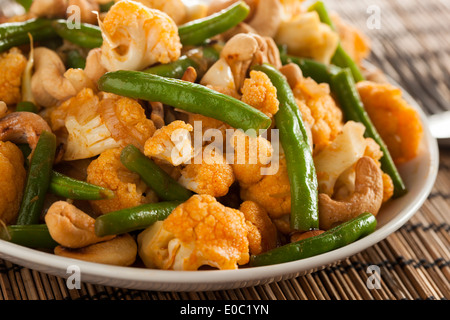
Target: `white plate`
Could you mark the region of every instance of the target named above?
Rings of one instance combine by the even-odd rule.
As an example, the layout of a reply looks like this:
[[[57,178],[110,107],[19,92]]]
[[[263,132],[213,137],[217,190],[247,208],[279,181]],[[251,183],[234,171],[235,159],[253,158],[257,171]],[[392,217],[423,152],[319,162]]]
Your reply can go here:
[[[401,198],[391,201],[383,207],[377,216],[378,226],[374,232],[366,237],[346,246],[324,254],[297,261],[270,266],[234,270],[170,271],[104,265],[61,257],[48,253],[38,251],[0,240],[0,257],[19,265],[46,273],[67,278],[72,272],[67,273],[68,267],[75,265],[79,267],[82,282],[92,283],[109,286],[146,290],[169,291],[194,291],[221,290],[265,284],[270,282],[284,280],[306,274],[336,263],[369,247],[382,240],[398,229],[414,215],[427,198],[434,184],[438,169],[439,156],[437,142],[431,135],[425,115],[412,98],[404,90],[404,96],[419,112],[424,125],[424,134],[420,149],[420,154],[413,160],[399,168],[400,172],[409,191],[406,195]]]

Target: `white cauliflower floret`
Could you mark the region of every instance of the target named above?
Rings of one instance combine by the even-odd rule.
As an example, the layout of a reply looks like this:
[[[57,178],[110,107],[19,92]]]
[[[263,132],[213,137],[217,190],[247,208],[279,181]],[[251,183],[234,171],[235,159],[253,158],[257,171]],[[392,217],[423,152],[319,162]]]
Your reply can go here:
[[[112,6],[104,18],[103,22],[98,21],[102,31],[103,38],[101,63],[108,71],[125,70],[140,70],[156,63],[168,63],[176,60],[180,57],[181,44],[176,24],[168,15],[159,10],[149,8],[139,3],[126,0],[118,2]]]
[[[293,17],[288,20],[282,21],[275,38],[276,43],[282,45],[287,45],[289,53],[299,56],[308,57],[323,63],[329,64],[331,59],[334,54],[339,42],[339,37],[338,33],[334,31],[327,25],[321,22],[317,12],[303,12]]]
[[[232,71],[230,67],[224,58],[221,58],[215,62],[208,70],[201,79],[200,84],[206,86],[211,85],[209,86],[225,88],[236,91],[236,87]]]
[[[138,235],[138,252],[145,265],[150,268],[157,268],[171,270],[196,270],[200,267],[205,265],[221,269],[237,269],[238,265],[246,264],[249,260],[249,242],[247,238],[247,223],[243,213],[238,210],[226,207],[221,204],[213,197],[206,195],[195,195],[179,206],[163,221],[157,222]]]
[[[191,163],[182,169],[181,176],[177,181],[186,188],[199,194],[205,194],[216,197],[220,197],[225,196],[228,192],[235,179],[232,167],[227,163],[222,155],[215,152],[214,154],[205,152],[203,154],[201,163]]]
[[[108,149],[131,144],[143,150],[144,142],[156,131],[153,122],[146,118],[144,110],[136,100],[109,94],[108,95],[96,94],[90,88],[85,88],[75,96],[69,99],[52,111],[50,116],[52,129],[61,137],[66,137],[66,151],[64,155],[64,160],[73,160],[89,158],[95,156]]]
[[[356,163],[364,154],[367,143],[364,137],[365,128],[361,123],[357,123],[349,120],[344,126],[341,133],[336,137],[334,141],[314,157],[314,162],[318,180],[319,192],[332,196],[334,191],[334,186],[337,180],[342,173]]]
[[[180,120],[176,120],[165,126],[155,131],[152,137],[145,142],[144,152],[146,156],[162,160],[176,166],[189,161],[194,155],[194,151],[191,142],[190,132],[193,131],[193,127],[189,124],[187,124]]]

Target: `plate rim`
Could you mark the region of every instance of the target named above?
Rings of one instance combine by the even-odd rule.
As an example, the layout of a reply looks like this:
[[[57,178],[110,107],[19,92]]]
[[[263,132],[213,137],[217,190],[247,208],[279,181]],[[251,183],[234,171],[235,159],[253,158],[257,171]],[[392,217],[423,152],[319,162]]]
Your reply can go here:
[[[400,88],[403,96],[418,112],[423,124],[424,132],[423,138],[428,147],[430,164],[423,190],[414,202],[410,202],[403,208],[399,214],[375,231],[367,236],[341,248],[305,259],[273,265],[232,270],[215,270],[183,271],[162,270],[134,267],[127,267],[107,265],[58,256],[5,241],[0,239],[0,258],[31,269],[61,277],[68,278],[71,274],[67,273],[68,267],[75,265],[79,267],[82,282],[132,289],[145,290],[174,291],[192,291],[225,290],[243,287],[248,287],[291,278],[325,268],[372,246],[381,241],[400,228],[418,211],[428,197],[435,183],[439,168],[439,149],[437,140],[431,134],[425,113],[414,98],[401,86],[394,80],[387,75],[389,83]]]

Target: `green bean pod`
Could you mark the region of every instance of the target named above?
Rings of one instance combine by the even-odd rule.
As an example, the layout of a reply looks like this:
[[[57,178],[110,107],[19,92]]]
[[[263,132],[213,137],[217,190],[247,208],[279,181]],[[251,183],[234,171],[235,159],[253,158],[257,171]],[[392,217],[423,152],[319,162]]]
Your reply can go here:
[[[143,72],[152,74],[164,77],[180,79],[184,74],[188,67],[192,67],[196,70],[198,77],[202,77],[202,76],[209,68],[209,67],[219,59],[219,52],[213,47],[204,47],[191,50],[177,60],[166,64],[162,64],[151,67],[142,71]]]
[[[333,65],[326,65],[311,59],[297,57],[280,52],[280,57],[283,64],[293,63],[298,65],[302,71],[303,77],[310,77],[318,83],[330,83],[332,74],[339,72],[342,69]]]
[[[0,239],[23,246],[31,248],[48,249],[52,249],[59,245],[57,242],[53,240],[46,225],[44,224],[33,224],[31,225],[11,225],[0,229]]]
[[[105,73],[98,81],[99,90],[114,93],[123,96],[150,101],[158,101],[164,104],[190,112],[204,115],[224,122],[237,129],[242,129],[244,132],[251,128],[257,132],[261,129],[268,129],[271,123],[271,119],[260,111],[233,97],[223,94],[199,84],[189,82],[176,79],[167,78],[147,73],[136,71],[125,71],[124,70]]]
[[[340,248],[368,235],[375,230],[377,223],[375,216],[370,213],[363,213],[358,216],[331,229],[330,229],[319,235],[295,242],[279,247],[258,255],[253,255],[250,260],[251,267],[270,265],[299,260],[322,254]]]
[[[129,170],[138,174],[142,179],[157,195],[161,199],[167,201],[184,201],[190,198],[193,194],[191,191],[185,188],[172,178],[162,169],[149,158],[144,155],[139,149],[132,145],[128,145],[121,151],[120,159],[123,165]]]
[[[32,19],[22,22],[13,22],[0,24],[0,52],[7,50],[13,47],[28,44],[30,43],[29,33],[33,37],[33,41],[35,42],[59,38],[52,26],[52,20],[38,18],[36,19]]]
[[[22,200],[18,215],[17,225],[23,225],[38,224],[43,207],[46,194],[49,186],[56,149],[56,137],[52,132],[43,131],[40,136],[37,144],[35,148],[29,165],[26,183]]]
[[[99,27],[95,25],[84,23],[80,23],[78,28],[78,26],[71,28],[71,23],[67,20],[59,19],[52,22],[52,26],[57,34],[62,38],[81,47],[88,48],[96,48],[101,46],[103,42],[102,33]]]
[[[52,171],[51,179],[48,191],[53,194],[69,199],[80,200],[96,200],[111,199],[114,197],[114,193],[112,190],[75,179],[74,179],[55,171]]]
[[[286,158],[291,194],[291,210],[290,219],[291,227],[296,230],[306,231],[319,228],[318,215],[318,185],[316,173],[306,130],[298,107],[290,87],[283,75],[273,67],[266,64],[252,67],[253,69],[266,73],[277,90],[277,97],[280,103],[278,112],[275,115],[276,126],[279,131],[280,139]]]
[[[383,155],[380,161],[382,170],[391,177],[394,187],[394,197],[399,197],[405,194],[407,191],[406,187],[398,171],[387,147],[377,131],[365,109],[355,85],[350,69],[342,69],[341,71],[331,77],[331,89],[336,96],[340,106],[344,114],[346,121],[351,120],[362,123],[365,127],[365,136],[373,139],[379,145]]]
[[[250,9],[248,5],[243,1],[240,1],[219,12],[203,18],[192,21],[178,27],[178,31],[181,42],[184,46],[191,45],[199,45],[203,43],[207,40],[232,28],[240,23],[248,16]]]
[[[82,56],[78,50],[71,50],[66,53],[66,68],[75,68],[84,69],[86,65],[86,59]]]
[[[109,235],[116,235],[146,228],[154,223],[165,219],[176,207],[183,202],[177,201],[167,201],[169,202],[164,202],[145,204],[131,208],[123,209],[105,214],[98,217],[95,222],[95,232],[98,237],[101,237]]]
[[[36,113],[38,112],[38,108],[33,102],[29,101],[22,101],[17,104],[16,109],[17,112],[31,112]]]
[[[360,68],[344,49],[340,42],[331,60],[334,65],[344,68],[348,68],[350,69],[355,82],[363,81],[364,77],[361,72]],[[327,11],[326,7],[322,1],[317,1],[307,10],[317,12],[321,21],[322,22],[330,26],[333,30],[337,30],[335,26]]]

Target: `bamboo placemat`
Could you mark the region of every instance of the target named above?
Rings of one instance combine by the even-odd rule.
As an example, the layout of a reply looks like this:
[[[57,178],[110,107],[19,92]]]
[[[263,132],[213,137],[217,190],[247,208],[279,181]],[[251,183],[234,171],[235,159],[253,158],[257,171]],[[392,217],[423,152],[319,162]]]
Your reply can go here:
[[[346,259],[337,265],[297,278],[254,287],[230,290],[199,292],[161,292],[132,290],[82,283],[79,290],[67,288],[65,279],[42,273],[0,260],[0,300],[194,300],[377,300],[450,299],[450,149],[441,149],[439,171],[436,183],[429,197],[420,210],[402,228],[374,246]],[[414,0],[393,1],[383,0],[339,0],[325,3],[362,30],[370,37],[372,44],[371,62],[383,70],[406,89],[429,114],[450,109],[450,32],[450,2],[445,0],[422,1]],[[367,266],[375,265],[380,268],[381,281],[379,289],[369,289],[367,285]],[[369,15],[380,9],[380,29],[369,29],[367,23]]]

